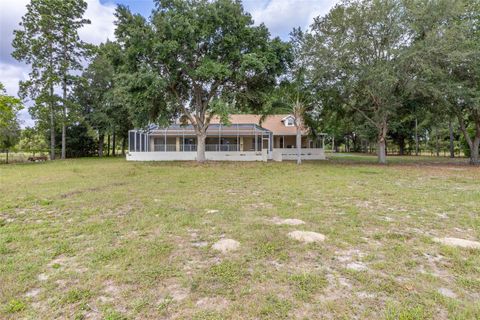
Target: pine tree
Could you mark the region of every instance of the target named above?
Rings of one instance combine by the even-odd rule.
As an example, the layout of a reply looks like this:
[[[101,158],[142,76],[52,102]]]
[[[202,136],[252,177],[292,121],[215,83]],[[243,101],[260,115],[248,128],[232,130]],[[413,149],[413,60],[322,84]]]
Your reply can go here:
[[[55,160],[55,132],[60,100],[62,104],[62,113],[61,117],[62,131],[62,158],[65,158],[65,134],[68,100],[68,83],[71,71],[81,69],[81,60],[87,53],[87,45],[79,40],[78,31],[83,25],[90,23],[87,19],[81,19],[87,7],[85,0],[32,0],[27,6],[27,12],[22,18],[19,29],[14,32],[15,36],[12,44],[14,48],[13,57],[30,65],[31,69],[28,80],[20,83],[20,94],[22,98],[30,97],[36,103],[31,112],[32,116],[41,122],[49,121],[51,158]],[[61,84],[63,91],[63,95],[61,99],[55,94],[55,87]]]

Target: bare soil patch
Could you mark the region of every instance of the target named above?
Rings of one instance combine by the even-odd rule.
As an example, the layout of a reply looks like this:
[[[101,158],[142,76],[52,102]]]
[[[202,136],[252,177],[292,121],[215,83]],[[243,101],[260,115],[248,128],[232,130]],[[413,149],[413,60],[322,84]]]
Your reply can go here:
[[[223,253],[227,253],[229,252],[238,250],[241,244],[237,241],[232,239],[222,239],[218,241],[211,247],[215,250],[219,251]]]
[[[289,233],[288,234],[289,237],[295,240],[300,241],[306,243],[322,242],[326,239],[325,235],[319,233],[308,231],[300,231],[296,230],[298,231],[293,231]]]

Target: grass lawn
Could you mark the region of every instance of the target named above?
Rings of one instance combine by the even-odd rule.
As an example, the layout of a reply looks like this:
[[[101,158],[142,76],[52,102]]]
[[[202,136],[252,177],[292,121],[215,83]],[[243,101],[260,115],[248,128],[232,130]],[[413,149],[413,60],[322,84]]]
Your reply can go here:
[[[330,161],[306,163],[299,167],[292,163],[209,163],[203,166],[192,163],[129,163],[121,159],[86,159],[0,166],[0,319],[352,319],[480,319],[480,250],[446,246],[433,241],[433,237],[452,237],[480,241],[480,169],[430,158],[391,157],[392,164],[384,167],[375,165],[373,156],[336,156]],[[314,231],[327,236],[324,242],[306,244],[289,238],[286,234],[295,230]],[[240,242],[239,250],[223,253],[213,250],[212,245],[223,237]],[[303,220],[305,225],[289,226],[273,224],[273,218],[294,218]]]

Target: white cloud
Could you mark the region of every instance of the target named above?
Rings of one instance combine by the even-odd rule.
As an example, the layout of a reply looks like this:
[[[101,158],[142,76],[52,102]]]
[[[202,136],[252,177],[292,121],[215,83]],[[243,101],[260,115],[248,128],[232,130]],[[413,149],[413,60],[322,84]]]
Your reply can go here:
[[[294,27],[301,27],[303,30],[309,27],[315,17],[326,14],[339,0],[270,0],[262,6],[256,5],[252,6],[251,2],[247,0],[244,3],[247,8],[251,6],[250,11],[256,24],[263,22],[269,29],[271,34],[275,36],[278,35],[284,39],[288,39],[288,35]]]
[[[101,4],[99,0],[87,0],[88,7],[85,13],[85,17],[91,21],[91,24],[83,27],[79,32],[80,38],[84,41],[94,44],[99,44],[106,41],[108,39],[113,40],[115,27],[114,22],[115,19],[114,14],[116,5],[112,3]]]
[[[7,92],[11,95],[16,95],[18,88],[18,81],[26,79],[28,76],[28,67],[20,65],[11,64],[0,62],[0,73],[1,77],[0,80],[4,85]]]
[[[13,31],[18,28],[21,21],[21,17],[26,13],[26,6],[30,0],[0,0],[0,81],[4,84],[8,94],[16,96],[18,92],[18,87],[19,81],[27,79],[30,71],[30,67],[12,58],[11,55],[13,48],[11,45],[13,38]],[[79,32],[80,38],[84,41],[94,44],[99,44],[109,39],[114,39],[114,13],[116,5],[112,3],[101,4],[99,0],[86,0],[88,7],[85,13],[85,18],[89,19],[92,23],[82,28]],[[23,125],[33,125],[33,121],[29,117],[28,110],[23,110],[20,114],[20,118],[23,122]]]
[[[0,62],[15,62],[11,56],[12,49],[11,45],[13,38],[13,32],[18,26],[21,21],[21,17],[25,14],[26,10],[26,6],[29,1],[27,0],[17,0],[13,1],[7,0],[0,0]]]
[[[9,64],[0,62],[0,80],[4,85],[6,90],[9,95],[13,95],[15,96],[18,90],[18,82],[21,80],[25,80],[28,76],[28,67],[20,65]],[[34,123],[29,114],[28,109],[24,109],[19,112],[19,117],[22,127],[27,126],[33,126]]]

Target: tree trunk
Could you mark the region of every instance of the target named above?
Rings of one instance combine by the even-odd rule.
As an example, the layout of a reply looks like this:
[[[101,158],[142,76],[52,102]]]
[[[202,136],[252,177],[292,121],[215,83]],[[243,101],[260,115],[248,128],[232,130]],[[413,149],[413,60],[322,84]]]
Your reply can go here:
[[[125,135],[122,140],[122,156],[125,156],[125,152],[126,148],[127,137]]]
[[[435,127],[435,140],[436,138],[435,144],[436,156],[439,157],[440,155],[439,137],[438,131],[438,127]]]
[[[300,165],[302,161],[301,158],[301,130],[299,126],[297,124],[296,131],[296,142],[297,160],[297,164]]]
[[[99,157],[103,157],[103,153],[104,139],[104,134],[100,134],[99,136],[98,153]]]
[[[385,139],[383,139],[381,138],[378,142],[378,162],[381,164],[386,164],[386,146]]]
[[[477,132],[477,134],[472,143],[471,153],[470,158],[470,164],[473,165],[480,165],[479,156],[480,134],[479,136],[480,132]]]
[[[449,146],[450,154],[450,158],[454,158],[455,157],[454,140],[454,134],[453,129],[452,122],[450,119],[449,124],[449,134],[450,142]]]
[[[381,164],[386,164],[386,145],[387,127],[386,120],[384,120],[379,129],[378,140],[378,162]]]
[[[398,141],[399,147],[399,155],[402,156],[405,154],[405,138],[402,136],[400,136]]]
[[[10,163],[9,162],[9,151],[7,148],[6,153],[6,164]]]
[[[50,102],[50,160],[55,160],[55,125],[54,112],[53,91],[53,85],[50,85],[50,99],[52,99]]]
[[[480,134],[480,118],[477,118],[475,124],[475,136],[473,140],[472,140],[467,131],[463,117],[461,114],[457,114],[457,115],[459,122],[460,128],[469,147],[470,151],[470,164],[473,165],[478,165],[480,164],[479,159],[479,154]]]
[[[62,136],[61,141],[62,139],[61,154],[61,159],[65,159],[66,157],[66,127],[65,123],[62,123]]]
[[[112,156],[115,156],[116,154],[116,134],[114,129],[112,136]]]
[[[205,132],[199,131],[201,132],[197,132],[197,162],[202,163],[206,161],[205,150],[206,132]]]
[[[415,155],[418,156],[419,152],[419,147],[418,130],[418,121],[416,117],[415,119]]]
[[[107,137],[107,156],[110,156],[110,134],[108,134]]]
[[[66,124],[67,108],[66,104],[67,94],[67,80],[64,76],[62,85],[63,89],[63,100],[62,104],[63,108],[62,113],[63,111],[62,118],[62,138],[61,155],[61,159],[65,159],[66,157]]]

